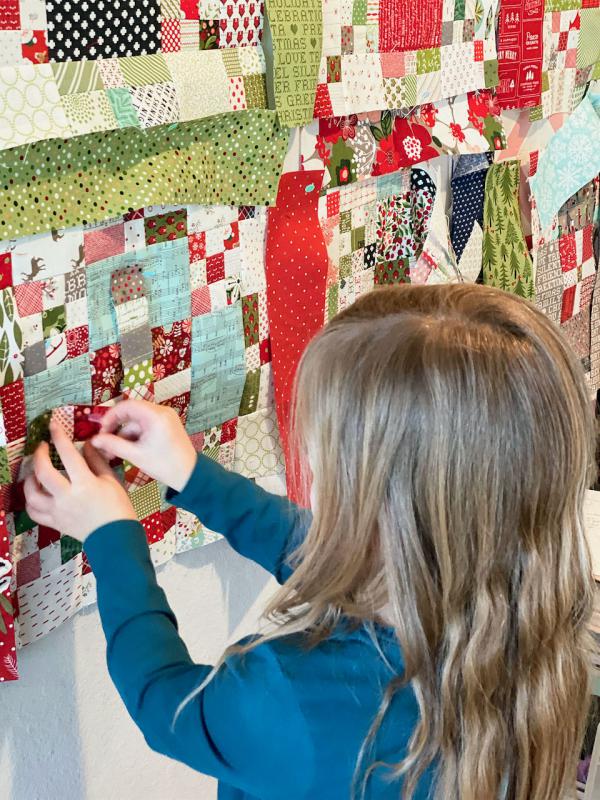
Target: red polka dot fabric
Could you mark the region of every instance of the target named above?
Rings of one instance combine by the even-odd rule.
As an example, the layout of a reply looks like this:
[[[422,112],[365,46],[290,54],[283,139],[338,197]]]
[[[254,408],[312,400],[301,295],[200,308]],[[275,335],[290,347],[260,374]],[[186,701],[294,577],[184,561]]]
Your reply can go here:
[[[299,361],[308,343],[323,326],[328,259],[326,246],[318,216],[318,204],[324,171],[285,173],[280,181],[276,205],[268,211],[266,259],[267,296],[277,416],[288,470],[288,493],[292,499],[300,500],[299,491],[291,479],[289,438],[290,408],[294,380]]]

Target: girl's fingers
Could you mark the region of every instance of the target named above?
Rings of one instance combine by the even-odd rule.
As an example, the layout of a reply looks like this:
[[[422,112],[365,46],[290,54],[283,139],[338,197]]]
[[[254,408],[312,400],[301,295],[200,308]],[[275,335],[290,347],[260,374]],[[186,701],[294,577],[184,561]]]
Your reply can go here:
[[[33,511],[42,514],[49,514],[52,507],[53,499],[51,495],[45,492],[43,488],[38,482],[34,474],[30,474],[24,481],[24,493],[28,512]]]
[[[116,435],[109,433],[98,433],[91,441],[92,446],[98,449],[109,455],[112,458],[119,458],[135,464],[136,456],[139,456],[140,448],[136,443]]]
[[[84,458],[78,451],[62,427],[59,425],[50,423],[50,431],[54,445],[66,471],[72,482],[89,475],[89,468]]]
[[[96,448],[88,441],[84,444],[83,455],[91,471],[97,476],[115,476],[108,462]]]
[[[69,488],[69,482],[51,463],[48,444],[43,441],[38,447],[33,456],[33,471],[35,478],[41,487],[51,495],[52,495]],[[33,478],[33,476],[28,477]]]
[[[150,403],[139,400],[125,400],[118,403],[107,412],[103,417],[101,421],[101,433],[114,433],[119,430],[122,426],[133,423],[139,427],[140,432],[146,422],[152,419],[156,413],[156,408]]]

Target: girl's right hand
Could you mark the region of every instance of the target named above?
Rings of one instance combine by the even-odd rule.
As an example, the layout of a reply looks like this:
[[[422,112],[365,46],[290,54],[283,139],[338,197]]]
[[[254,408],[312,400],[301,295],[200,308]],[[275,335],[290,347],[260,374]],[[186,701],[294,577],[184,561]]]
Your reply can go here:
[[[102,418],[100,432],[92,440],[92,445],[110,458],[121,458],[133,464],[151,477],[156,479],[178,492],[182,491],[189,479],[196,464],[197,454],[175,410],[171,408],[137,400],[125,400],[112,407]]]

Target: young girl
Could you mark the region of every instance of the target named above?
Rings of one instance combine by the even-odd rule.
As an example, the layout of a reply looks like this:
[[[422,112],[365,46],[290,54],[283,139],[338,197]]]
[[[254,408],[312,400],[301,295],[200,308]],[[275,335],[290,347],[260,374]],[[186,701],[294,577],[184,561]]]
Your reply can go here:
[[[556,328],[529,303],[490,288],[458,285],[377,289],[337,316],[308,347],[298,372],[295,431],[311,475],[312,516],[195,453],[174,411],[126,400],[106,414],[103,430],[81,456],[58,427],[52,435],[68,477],[53,468],[45,445],[35,453],[34,472],[25,485],[30,517],[82,540],[98,582],[98,604],[107,640],[109,671],[129,711],[151,747],[220,780],[220,800],[347,800],[351,798],[459,798],[463,800],[554,800],[573,789],[587,701],[586,625],[592,603],[592,579],[582,522],[583,495],[591,477],[594,425],[581,369]],[[151,564],[145,535],[127,496],[100,453],[126,459],[172,488],[171,502],[196,514],[208,528],[221,532],[238,552],[262,565],[283,583],[269,610],[273,626],[269,633],[231,649],[216,670],[192,662]]]

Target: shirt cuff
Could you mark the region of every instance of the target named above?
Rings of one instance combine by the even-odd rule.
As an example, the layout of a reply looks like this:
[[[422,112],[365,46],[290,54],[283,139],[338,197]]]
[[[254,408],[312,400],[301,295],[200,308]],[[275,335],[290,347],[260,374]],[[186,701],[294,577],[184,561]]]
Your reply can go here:
[[[118,572],[127,573],[127,559],[144,560],[149,557],[149,548],[145,531],[142,525],[137,520],[119,520],[100,527],[93,532],[84,542],[84,551],[94,574],[99,578],[109,571],[114,578]]]
[[[169,488],[166,494],[166,500],[173,505],[188,511],[195,513],[203,499],[203,486],[219,486],[223,479],[223,475],[229,476],[228,471],[216,461],[200,453],[197,457],[195,466],[184,488],[179,492]]]

